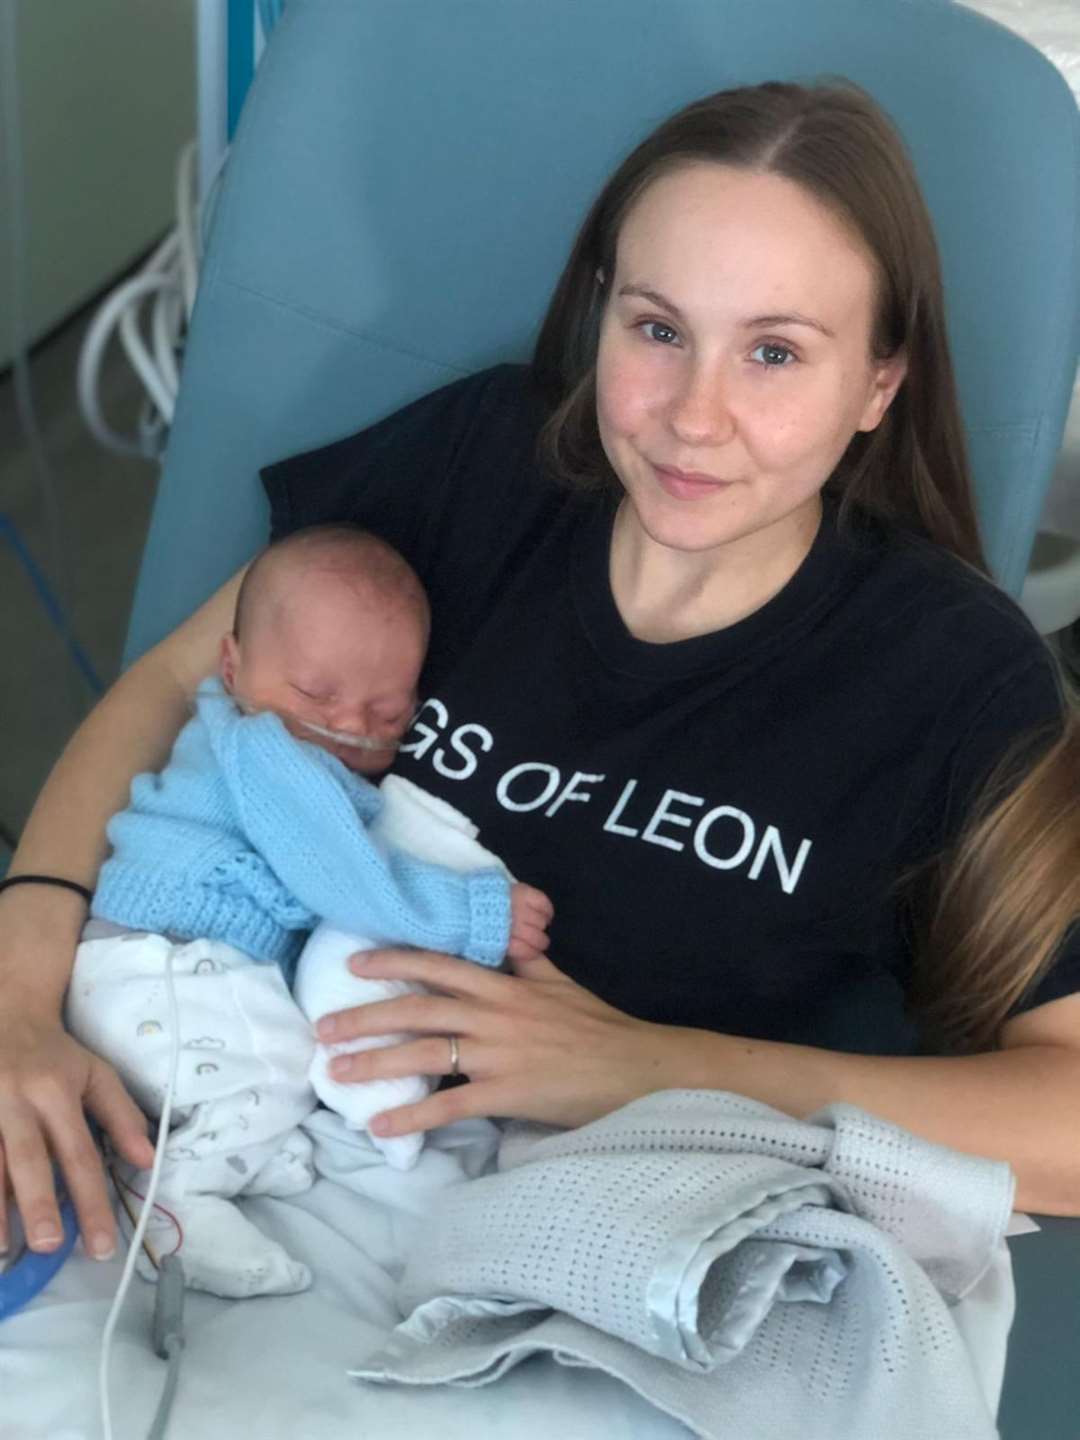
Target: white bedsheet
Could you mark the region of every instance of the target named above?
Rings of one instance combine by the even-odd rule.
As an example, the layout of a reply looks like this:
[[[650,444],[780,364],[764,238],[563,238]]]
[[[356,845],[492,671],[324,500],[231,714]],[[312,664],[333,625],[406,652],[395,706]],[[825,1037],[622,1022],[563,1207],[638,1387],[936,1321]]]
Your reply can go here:
[[[186,1307],[187,1341],[169,1440],[206,1440],[250,1434],[266,1440],[469,1440],[486,1431],[520,1440],[686,1440],[688,1431],[608,1376],[537,1358],[483,1390],[370,1388],[349,1380],[345,1372],[374,1350],[399,1318],[394,1297],[404,1234],[449,1185],[488,1168],[494,1152],[496,1128],[484,1121],[464,1122],[434,1133],[415,1171],[391,1171],[365,1136],[346,1131],[338,1115],[319,1110],[308,1123],[321,1177],[312,1191],[293,1200],[251,1199],[241,1203],[259,1224],[310,1265],[315,1275],[314,1289],[301,1295],[229,1301],[189,1292]],[[96,1264],[76,1253],[35,1304],[0,1325],[0,1440],[97,1440],[100,1434],[96,1377],[101,1333],[122,1263]],[[165,1369],[147,1343],[154,1290],[136,1277],[116,1333],[111,1378],[115,1440],[142,1440],[160,1396]],[[1000,1395],[1006,1340],[1014,1309],[1011,1263],[1003,1245],[997,1262],[955,1312],[994,1407]]]

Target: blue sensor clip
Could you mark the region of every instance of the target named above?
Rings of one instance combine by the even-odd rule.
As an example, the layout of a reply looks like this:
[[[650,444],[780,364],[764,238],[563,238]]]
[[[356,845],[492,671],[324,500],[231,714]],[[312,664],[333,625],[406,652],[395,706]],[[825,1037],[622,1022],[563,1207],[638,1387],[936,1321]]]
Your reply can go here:
[[[68,1258],[78,1238],[78,1226],[73,1204],[63,1191],[60,1196],[60,1212],[63,1235],[61,1243],[56,1250],[46,1253],[36,1252],[24,1247],[15,1262],[0,1274],[0,1322],[16,1313],[47,1287]]]

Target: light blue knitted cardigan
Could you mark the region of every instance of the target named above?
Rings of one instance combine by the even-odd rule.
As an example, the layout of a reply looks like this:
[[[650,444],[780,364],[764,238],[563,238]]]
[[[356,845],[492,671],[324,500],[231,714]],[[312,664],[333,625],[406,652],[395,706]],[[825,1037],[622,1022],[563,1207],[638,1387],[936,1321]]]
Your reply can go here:
[[[499,869],[486,869],[465,875],[378,846],[365,829],[382,807],[380,792],[321,748],[292,737],[274,714],[242,715],[216,678],[199,687],[195,715],[180,733],[167,766],[160,774],[140,774],[132,782],[130,806],[112,818],[106,831],[114,851],[101,870],[91,915],[136,929],[228,942],[259,960],[279,963],[288,972],[308,932],[320,919],[379,943],[407,944],[453,952],[483,964],[498,965],[505,953],[510,931],[509,882]]]

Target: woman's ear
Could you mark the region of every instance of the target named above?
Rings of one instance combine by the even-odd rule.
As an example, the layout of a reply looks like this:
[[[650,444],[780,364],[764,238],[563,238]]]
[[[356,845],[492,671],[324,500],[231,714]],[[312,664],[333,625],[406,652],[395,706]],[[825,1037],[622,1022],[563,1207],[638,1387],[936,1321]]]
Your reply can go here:
[[[236,674],[240,664],[239,647],[234,634],[230,632],[223,637],[222,641],[220,663],[219,667],[221,678],[226,689],[231,693],[234,689]]]
[[[888,409],[906,376],[907,370],[907,353],[902,349],[885,360],[874,362],[869,392],[857,429],[862,432],[875,430]]]

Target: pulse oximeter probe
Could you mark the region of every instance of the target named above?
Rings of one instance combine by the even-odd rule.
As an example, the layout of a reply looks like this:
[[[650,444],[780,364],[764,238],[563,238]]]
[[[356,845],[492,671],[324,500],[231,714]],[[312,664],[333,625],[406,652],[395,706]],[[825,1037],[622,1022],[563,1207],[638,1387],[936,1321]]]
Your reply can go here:
[[[69,1256],[78,1237],[78,1226],[73,1204],[63,1189],[58,1186],[63,1237],[60,1245],[55,1250],[45,1253],[30,1250],[26,1245],[16,1216],[14,1240],[17,1257],[0,1274],[0,1322],[14,1314],[47,1287]]]

